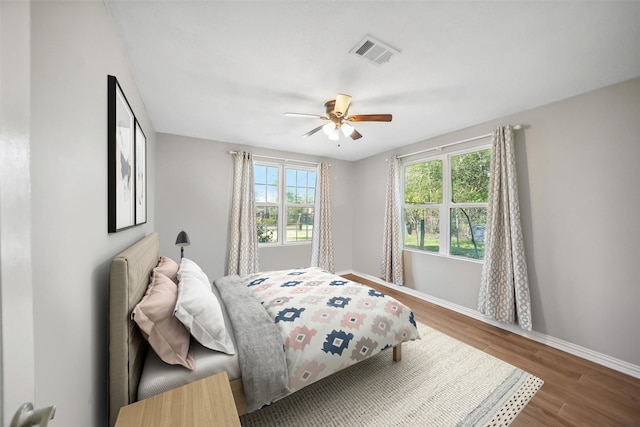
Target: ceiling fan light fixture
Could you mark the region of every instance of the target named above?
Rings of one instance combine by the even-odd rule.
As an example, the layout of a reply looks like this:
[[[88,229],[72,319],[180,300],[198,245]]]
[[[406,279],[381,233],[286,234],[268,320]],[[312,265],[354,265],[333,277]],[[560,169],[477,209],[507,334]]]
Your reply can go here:
[[[355,140],[362,138],[362,135],[354,127],[350,125],[350,122],[389,122],[393,119],[391,114],[359,114],[353,115],[349,114],[349,108],[351,104],[351,96],[339,93],[336,98],[328,101],[325,104],[326,115],[321,116],[303,113],[285,113],[285,116],[319,118],[328,122],[320,125],[303,135],[303,137],[308,137],[322,130],[325,135],[332,141],[338,141],[340,138],[340,128],[345,137]]]
[[[331,122],[329,122],[322,127],[324,133],[328,136],[332,135],[336,129],[336,127],[335,123]]]
[[[342,123],[341,125],[341,129],[345,137],[348,137],[353,133],[354,129],[352,126],[347,123]]]

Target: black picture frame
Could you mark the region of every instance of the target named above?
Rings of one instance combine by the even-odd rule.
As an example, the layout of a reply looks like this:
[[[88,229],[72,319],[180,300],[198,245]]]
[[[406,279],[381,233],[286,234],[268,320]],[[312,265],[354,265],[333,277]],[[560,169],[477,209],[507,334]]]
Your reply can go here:
[[[116,77],[109,75],[108,80],[108,224],[108,232],[113,233],[135,226],[135,131],[136,121],[135,116]]]

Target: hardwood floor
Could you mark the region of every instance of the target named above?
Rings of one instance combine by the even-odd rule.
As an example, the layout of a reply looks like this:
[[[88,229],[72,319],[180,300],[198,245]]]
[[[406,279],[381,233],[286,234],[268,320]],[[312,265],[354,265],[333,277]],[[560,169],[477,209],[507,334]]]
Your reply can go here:
[[[548,346],[401,292],[353,275],[344,275],[348,279],[368,285],[398,299],[412,309],[418,321],[522,369],[544,380],[544,384],[529,403],[513,422],[511,426],[640,426],[640,380]]]

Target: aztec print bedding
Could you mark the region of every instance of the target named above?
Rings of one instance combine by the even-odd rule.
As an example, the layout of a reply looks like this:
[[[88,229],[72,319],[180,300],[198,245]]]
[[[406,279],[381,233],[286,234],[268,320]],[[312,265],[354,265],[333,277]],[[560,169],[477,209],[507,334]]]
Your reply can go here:
[[[275,321],[280,331],[284,343],[289,374],[289,389],[292,393],[320,379],[398,344],[420,338],[412,311],[400,302],[371,288],[345,279],[318,268],[305,268],[251,274],[242,278],[246,285]]]

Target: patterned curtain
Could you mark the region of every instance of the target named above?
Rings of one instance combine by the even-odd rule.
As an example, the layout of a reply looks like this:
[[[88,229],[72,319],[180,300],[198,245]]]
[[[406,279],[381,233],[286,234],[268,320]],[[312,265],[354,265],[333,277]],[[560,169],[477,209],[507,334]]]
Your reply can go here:
[[[399,285],[403,285],[404,280],[402,255],[403,251],[403,243],[402,239],[403,233],[401,226],[400,180],[400,160],[395,158],[389,160],[389,165],[386,196],[386,201],[384,221],[383,253],[381,265],[382,278],[386,281]]]
[[[496,320],[507,323],[518,323],[522,329],[530,331],[532,327],[530,297],[518,198],[513,133],[511,126],[497,128],[493,134],[486,235],[485,258],[481,279],[478,308],[480,312]]]
[[[254,193],[253,162],[251,152],[239,152],[234,155],[234,173],[232,201],[229,260],[228,267],[228,274],[237,274],[242,276],[259,271],[259,260]]]
[[[325,162],[319,162],[317,170],[318,184],[316,188],[316,192],[314,214],[314,221],[312,241],[312,249],[311,266],[322,268],[330,272],[334,272],[334,258],[332,232],[331,211],[330,178],[329,165]]]

